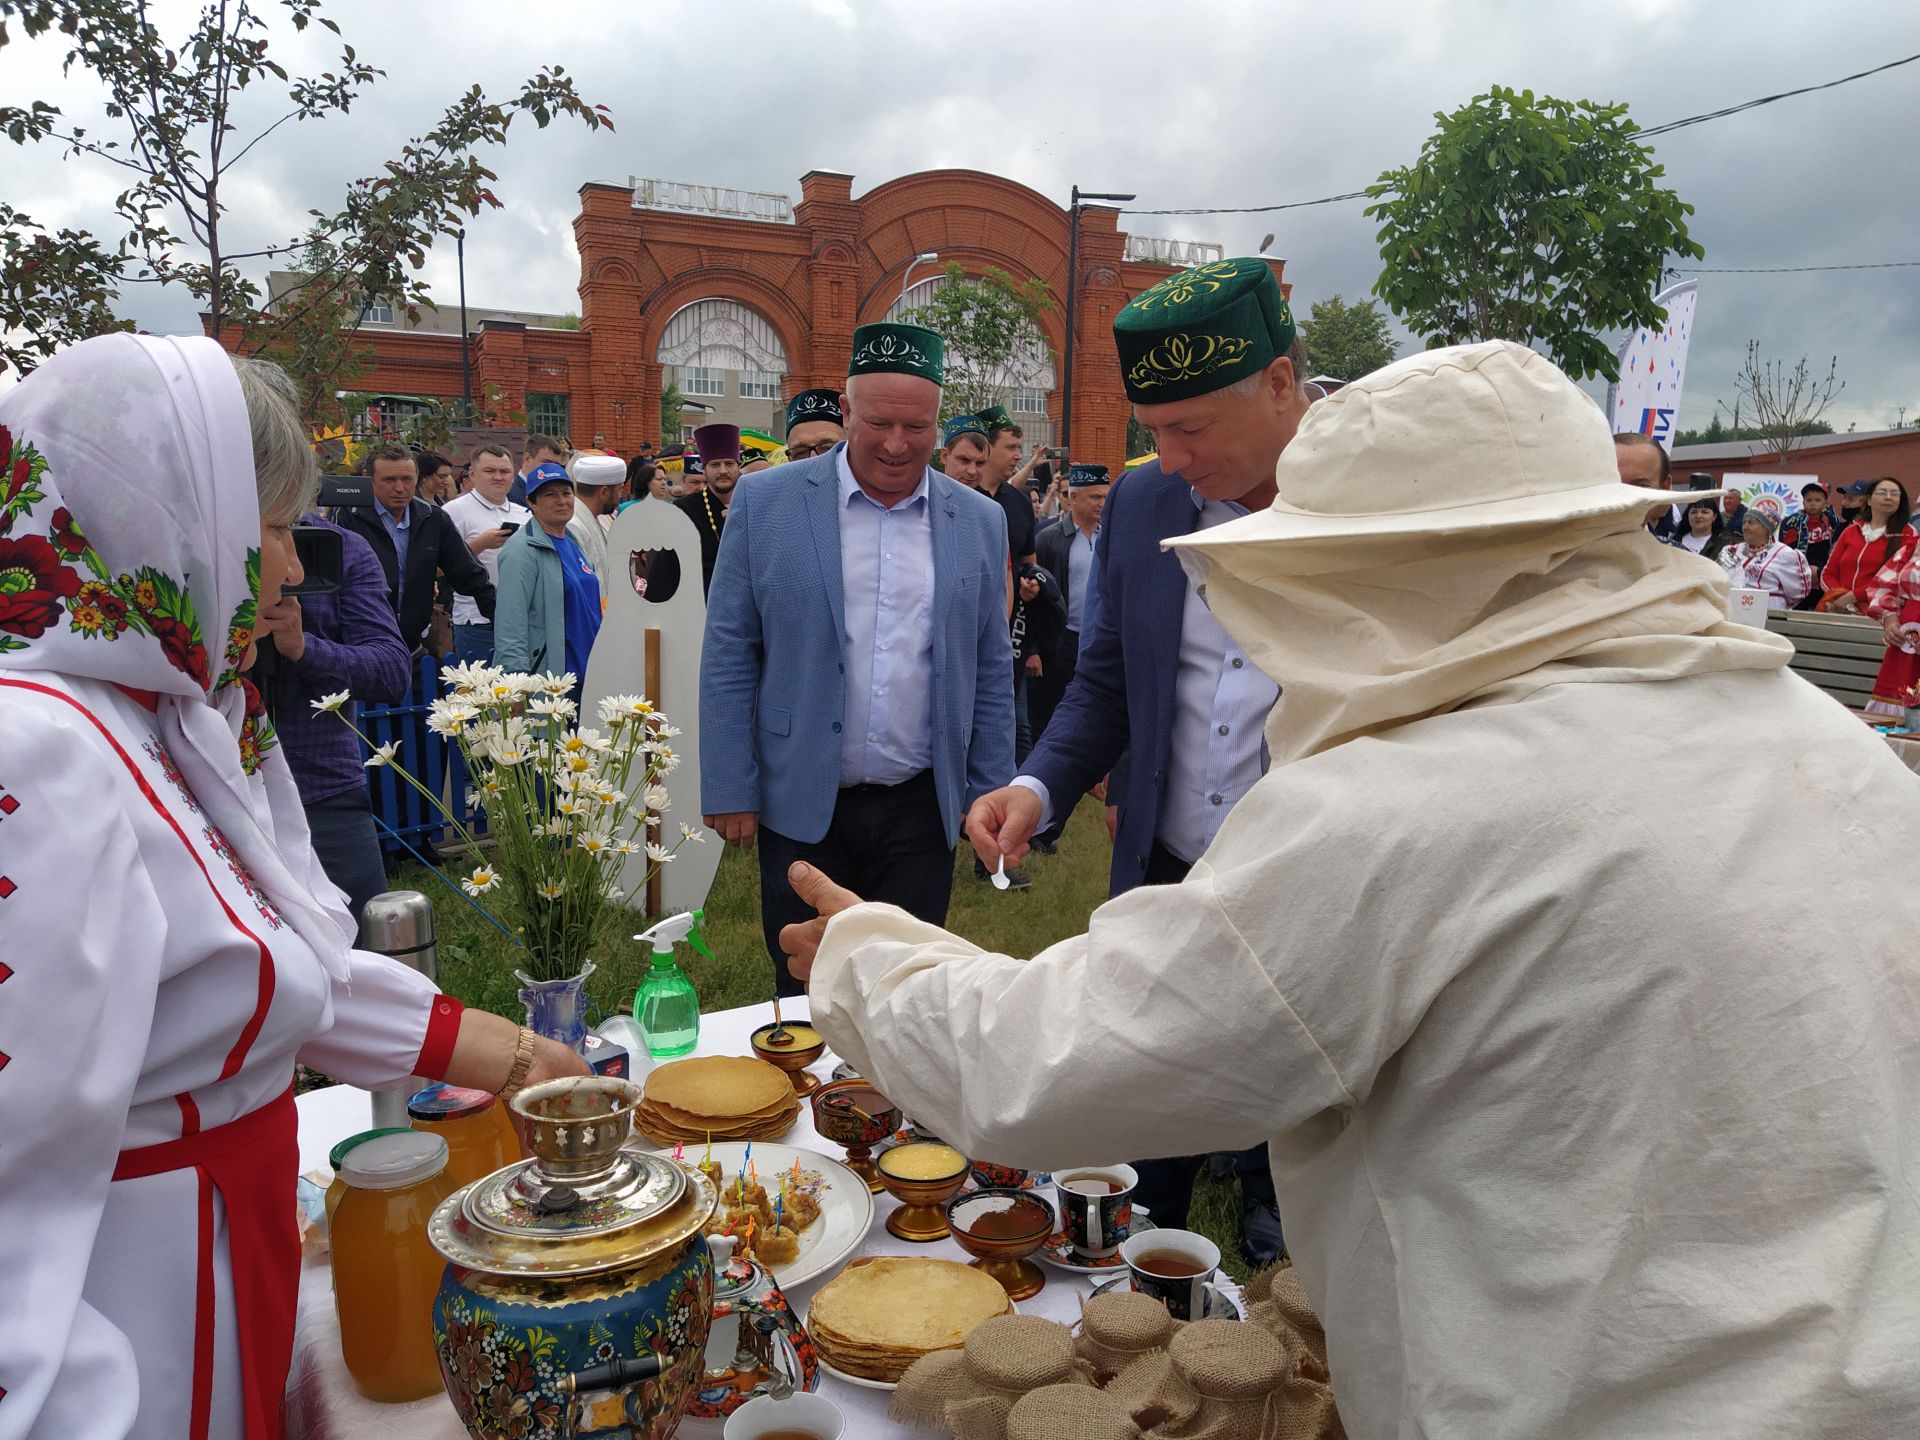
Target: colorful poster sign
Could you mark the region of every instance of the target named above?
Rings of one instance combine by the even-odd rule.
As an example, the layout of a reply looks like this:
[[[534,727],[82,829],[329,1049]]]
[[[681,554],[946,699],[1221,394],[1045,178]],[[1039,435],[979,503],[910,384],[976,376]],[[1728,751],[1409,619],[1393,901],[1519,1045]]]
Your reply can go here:
[[[1743,504],[1768,516],[1777,524],[1787,515],[1801,508],[1801,490],[1804,485],[1817,482],[1818,476],[1807,474],[1776,474],[1759,475],[1726,473],[1721,476],[1722,483],[1737,491]]]
[[[1619,381],[1610,389],[1608,413],[1614,433],[1632,432],[1650,436],[1671,454],[1682,395],[1685,368],[1694,315],[1697,282],[1689,279],[1655,296],[1655,302],[1666,310],[1666,322],[1660,329],[1642,328],[1630,334],[1619,351]]]

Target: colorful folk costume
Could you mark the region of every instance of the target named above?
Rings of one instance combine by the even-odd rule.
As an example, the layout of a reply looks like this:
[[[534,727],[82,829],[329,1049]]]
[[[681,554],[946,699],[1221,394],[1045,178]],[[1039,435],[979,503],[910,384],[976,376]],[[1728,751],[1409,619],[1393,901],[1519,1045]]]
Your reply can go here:
[[[260,532],[248,415],[231,361],[213,341],[109,336],[64,351],[0,400],[0,1116],[0,1435],[9,1440],[276,1440],[294,1330],[300,1252],[295,1231],[296,1121],[292,1089],[296,1061],[369,1088],[443,1073],[461,1010],[412,969],[351,948],[353,923],[314,855],[294,783],[250,686],[236,677],[256,619]]]
[[[1909,709],[1920,706],[1920,546],[1909,543],[1891,562],[1880,570],[1868,591],[1867,616],[1884,621],[1889,614],[1898,616],[1898,637],[1889,644],[1865,711],[1870,714],[1904,719]]]

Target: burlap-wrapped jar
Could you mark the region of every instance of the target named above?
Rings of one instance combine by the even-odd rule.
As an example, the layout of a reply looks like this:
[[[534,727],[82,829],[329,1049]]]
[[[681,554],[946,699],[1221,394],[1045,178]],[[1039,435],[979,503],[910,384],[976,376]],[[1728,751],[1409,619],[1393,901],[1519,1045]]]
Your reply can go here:
[[[1058,1385],[1041,1388],[1022,1398],[1013,1408],[1006,1422],[1006,1440],[1139,1440],[1142,1434],[1119,1399],[1101,1390],[1081,1385]]]
[[[1176,1325],[1163,1305],[1151,1297],[1126,1290],[1113,1290],[1083,1301],[1080,1333],[1074,1349],[1080,1358],[1091,1366],[1097,1383],[1107,1384],[1137,1358],[1164,1349],[1172,1337]]]
[[[1278,1393],[1289,1374],[1286,1349],[1276,1336],[1258,1326],[1222,1318],[1194,1322],[1181,1328],[1170,1343],[1169,1358],[1178,1376],[1199,1398],[1198,1413],[1176,1432],[1193,1440],[1267,1440],[1275,1434]]]
[[[1022,1396],[1037,1388],[1090,1380],[1090,1371],[1075,1358],[1073,1337],[1066,1327],[1037,1317],[1014,1314],[991,1319],[975,1327],[959,1351],[940,1351],[923,1357],[907,1370],[896,1388],[889,1416],[896,1423],[911,1428],[952,1433],[959,1440],[1003,1440],[1007,1415]]]
[[[1170,1354],[1164,1350],[1157,1350],[1135,1358],[1107,1383],[1104,1391],[1122,1402],[1140,1429],[1175,1435],[1186,1434],[1184,1427],[1198,1416],[1201,1398],[1176,1371]]]

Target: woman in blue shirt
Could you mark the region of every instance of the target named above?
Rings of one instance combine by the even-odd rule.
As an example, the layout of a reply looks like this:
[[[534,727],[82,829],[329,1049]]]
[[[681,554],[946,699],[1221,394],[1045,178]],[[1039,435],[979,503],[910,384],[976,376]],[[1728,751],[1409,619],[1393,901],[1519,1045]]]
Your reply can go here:
[[[502,549],[495,621],[495,663],[509,672],[570,672],[583,683],[588,659],[603,616],[597,574],[565,529],[574,509],[574,488],[563,466],[549,463],[538,466],[527,476],[527,502],[534,521],[514,534]]]

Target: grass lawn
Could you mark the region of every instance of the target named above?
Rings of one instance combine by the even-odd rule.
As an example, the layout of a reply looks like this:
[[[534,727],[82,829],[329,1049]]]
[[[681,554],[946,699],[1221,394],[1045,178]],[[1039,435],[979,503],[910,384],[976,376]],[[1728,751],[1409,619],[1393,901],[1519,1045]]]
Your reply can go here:
[[[1030,955],[1085,929],[1088,915],[1106,898],[1110,850],[1100,807],[1086,799],[1071,818],[1056,856],[1031,855],[1022,867],[1034,881],[1031,889],[1001,893],[975,877],[970,849],[958,851],[948,928],[984,947],[1016,956]],[[711,1012],[770,1000],[775,984],[760,929],[757,856],[730,849],[724,856],[705,907],[705,930],[713,961],[682,946],[681,962],[699,993],[703,1011]],[[513,974],[513,947],[464,897],[420,867],[408,865],[392,881],[396,888],[417,889],[434,899],[440,986],[467,1004],[519,1019],[523,1015]],[[1192,1224],[1220,1244],[1228,1271],[1241,1281],[1249,1277],[1238,1248],[1239,1181],[1216,1182],[1203,1173],[1194,1193]],[[629,1009],[650,959],[643,947],[619,939],[609,943],[588,983],[589,999],[604,1013]],[[645,927],[635,918],[628,935]]]

